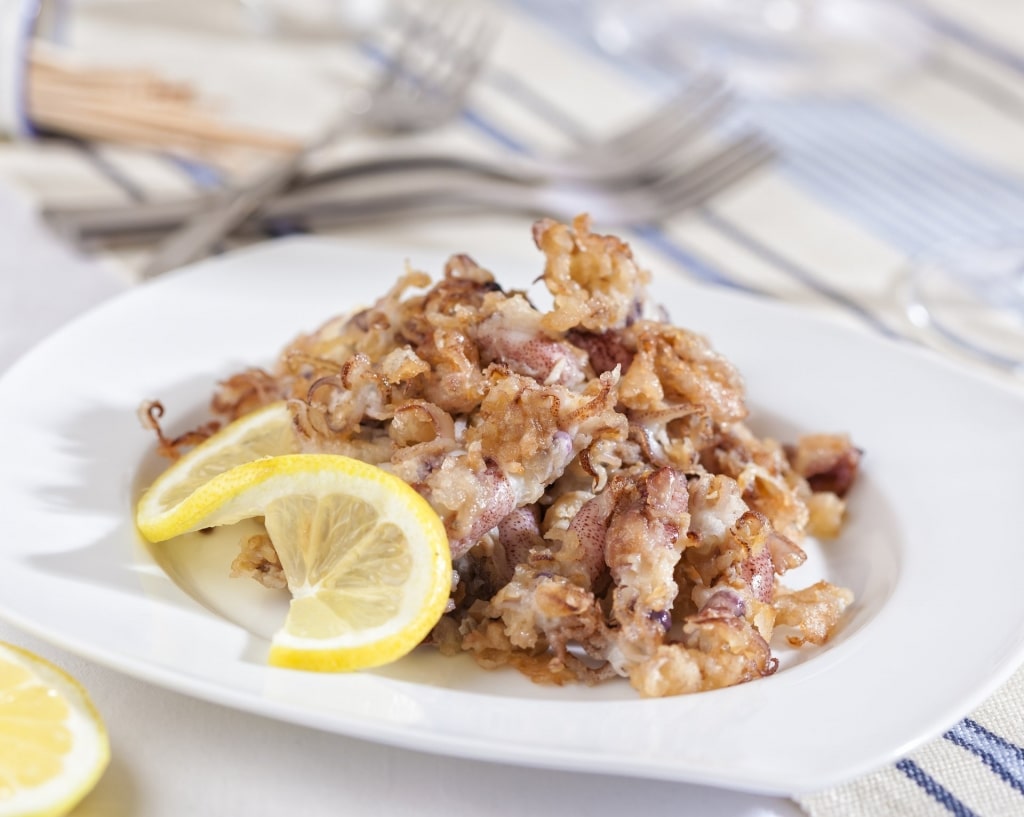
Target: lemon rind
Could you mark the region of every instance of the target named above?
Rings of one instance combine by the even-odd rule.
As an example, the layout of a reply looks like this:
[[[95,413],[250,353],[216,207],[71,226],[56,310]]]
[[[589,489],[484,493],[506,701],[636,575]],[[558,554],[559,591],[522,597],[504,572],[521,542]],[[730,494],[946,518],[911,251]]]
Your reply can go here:
[[[254,429],[266,424],[282,426],[291,423],[291,416],[285,401],[278,401],[262,407],[236,420],[184,454],[155,479],[139,500],[137,517],[157,519],[174,512],[175,506],[165,509],[162,500],[182,479],[182,475],[189,473],[196,464],[210,457],[211,453],[236,444],[247,436]]]

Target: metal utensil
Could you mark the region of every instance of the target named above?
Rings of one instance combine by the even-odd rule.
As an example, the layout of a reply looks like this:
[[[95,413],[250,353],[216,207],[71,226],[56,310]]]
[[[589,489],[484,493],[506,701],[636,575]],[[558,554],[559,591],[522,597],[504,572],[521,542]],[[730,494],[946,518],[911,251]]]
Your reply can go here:
[[[221,240],[293,181],[310,154],[346,135],[368,131],[404,132],[435,127],[453,117],[461,108],[467,90],[480,69],[490,42],[490,23],[473,3],[440,3],[440,12],[430,17],[422,13],[404,15],[396,53],[372,89],[354,92],[325,130],[304,148],[279,163],[274,163],[244,187],[229,194],[212,209],[195,212],[182,227],[163,241],[141,272],[143,278],[151,277],[205,256]]]
[[[254,233],[285,225],[314,229],[413,215],[420,213],[482,211],[554,216],[568,219],[580,212],[590,212],[596,221],[611,224],[632,224],[656,221],[698,205],[750,175],[774,157],[774,149],[757,134],[745,134],[650,181],[639,177],[629,184],[604,185],[558,181],[528,183],[480,172],[471,164],[439,168],[429,164],[397,172],[382,169],[285,192],[266,205],[240,227],[240,233]],[[193,210],[195,203],[193,200],[106,208],[66,208],[45,213],[52,228],[80,246],[149,241],[177,227]]]

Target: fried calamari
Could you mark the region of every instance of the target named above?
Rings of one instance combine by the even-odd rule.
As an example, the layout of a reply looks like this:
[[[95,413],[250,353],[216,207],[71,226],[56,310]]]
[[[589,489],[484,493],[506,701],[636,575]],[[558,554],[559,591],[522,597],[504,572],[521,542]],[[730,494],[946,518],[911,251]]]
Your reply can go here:
[[[774,673],[773,630],[792,645],[824,643],[835,630],[852,600],[851,592],[822,581],[800,590],[786,589],[779,577],[802,564],[806,536],[835,536],[861,456],[845,435],[810,434],[787,446],[751,432],[741,375],[702,336],[668,323],[645,293],[649,277],[620,238],[593,234],[584,216],[568,226],[544,219],[534,226],[533,239],[546,258],[542,279],[553,299],[553,309],[540,311],[523,292],[502,290],[492,274],[464,255],[451,257],[439,282],[410,269],[371,307],[332,320],[287,346],[271,370],[249,369],[224,381],[212,399],[213,411],[227,422],[277,399],[288,401],[305,450],[346,454],[377,465],[403,478],[428,500],[447,527],[457,576],[450,605],[430,640],[446,654],[467,652],[485,667],[514,666],[536,681],[560,684],[624,677],[644,696],[675,695],[741,683]],[[268,537],[247,539],[232,571],[279,587],[280,567]],[[162,436],[156,407],[145,412],[168,455],[206,435],[209,427],[173,441]]]

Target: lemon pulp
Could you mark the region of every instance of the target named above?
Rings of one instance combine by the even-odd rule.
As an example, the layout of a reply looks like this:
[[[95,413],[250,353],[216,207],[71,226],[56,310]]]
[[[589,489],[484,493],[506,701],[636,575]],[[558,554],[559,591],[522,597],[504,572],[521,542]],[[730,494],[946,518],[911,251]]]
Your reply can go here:
[[[83,688],[69,675],[40,657],[12,645],[0,643],[0,815],[34,815],[50,817],[66,814],[92,789],[109,762],[109,741],[102,721]]]

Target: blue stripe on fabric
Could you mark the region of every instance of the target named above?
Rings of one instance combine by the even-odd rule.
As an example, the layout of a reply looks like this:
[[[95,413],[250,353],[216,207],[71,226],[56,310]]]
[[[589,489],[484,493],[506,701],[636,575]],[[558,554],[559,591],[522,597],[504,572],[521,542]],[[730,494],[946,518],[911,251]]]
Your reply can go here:
[[[1024,749],[985,728],[972,719],[966,718],[943,735],[945,739],[975,755],[996,775],[1020,794],[1024,794]]]
[[[305,225],[290,220],[282,219],[274,219],[265,223],[263,227],[263,232],[267,238],[278,238],[297,235],[304,235],[309,234],[309,230]]]
[[[804,97],[745,99],[743,119],[770,136],[780,147],[782,172],[812,195],[909,255],[920,255],[936,244],[953,238],[968,241],[1009,231],[1024,221],[1024,181],[1004,177],[890,112],[854,98],[827,99]],[[567,30],[573,43],[590,40],[590,50],[636,78],[636,60],[612,59],[592,41],[584,28],[578,25]],[[963,29],[958,35],[1004,61],[1016,62],[1024,73],[1024,60]],[[516,0],[516,4],[543,19],[546,5],[538,6],[539,0]],[[917,13],[926,13],[919,4],[906,2]]]
[[[197,187],[203,190],[209,190],[223,187],[225,183],[224,174],[217,168],[209,164],[201,162],[179,155],[168,153],[163,155],[169,164],[186,175]]]
[[[902,5],[938,32],[967,47],[1024,76],[1024,57],[1005,46],[956,21],[928,6],[914,0],[903,0]]]
[[[976,813],[967,806],[913,761],[908,759],[904,759],[896,762],[895,767],[915,783],[926,793],[956,817],[977,817]]]
[[[633,226],[632,231],[654,247],[660,252],[687,269],[700,280],[723,287],[755,294],[764,295],[763,291],[727,277],[705,259],[697,255],[671,240],[663,230],[652,224]]]
[[[852,101],[803,100],[787,102],[751,103],[750,119],[781,147],[784,170],[793,182],[909,255],[923,254],[933,245],[954,240],[975,241],[1012,231],[1024,222],[1024,183],[1008,176],[999,175],[880,108]]]
[[[501,129],[495,124],[477,112],[467,108],[463,113],[463,119],[474,128],[484,134],[492,140],[500,144],[507,149],[518,153],[525,154],[529,152],[524,144]]]
[[[810,271],[782,255],[740,228],[734,223],[724,217],[702,207],[701,214],[709,224],[754,255],[767,261],[777,268],[785,271],[810,289],[843,306],[881,334],[896,339],[903,337],[871,312],[858,303],[819,279]]]

